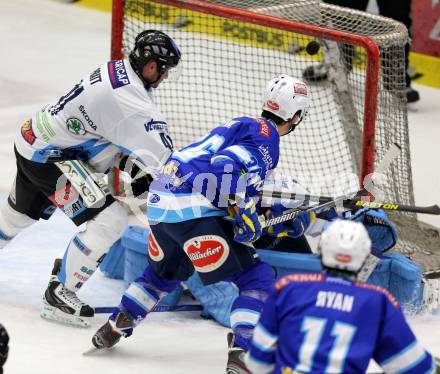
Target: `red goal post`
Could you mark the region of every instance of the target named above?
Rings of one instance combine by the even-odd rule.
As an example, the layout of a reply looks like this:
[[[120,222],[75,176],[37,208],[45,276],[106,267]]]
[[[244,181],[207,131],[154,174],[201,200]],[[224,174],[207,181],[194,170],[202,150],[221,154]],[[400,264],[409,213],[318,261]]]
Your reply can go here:
[[[292,32],[340,42],[346,42],[365,49],[367,58],[366,65],[365,104],[364,102],[365,113],[363,127],[362,161],[360,177],[361,184],[365,177],[374,172],[375,150],[375,127],[378,87],[379,69],[379,49],[375,41],[368,36],[356,34],[299,22],[231,7],[199,0],[151,0],[156,3],[218,16]],[[124,4],[128,0],[113,0],[112,26],[111,59],[123,59]]]
[[[282,139],[279,168],[302,182],[315,195],[338,195],[356,190],[394,141],[402,147],[401,153],[379,183],[385,199],[399,204],[414,205],[405,87],[404,48],[409,39],[405,25],[390,19],[324,3],[318,0],[166,0],[113,0],[112,35],[111,53],[113,59],[125,58],[132,47],[135,36],[144,29],[158,29],[170,35],[182,49],[182,73],[178,82],[165,81],[155,93],[159,108],[166,116],[175,146],[179,148],[206,134],[213,127],[236,116],[261,114],[261,90],[267,81],[277,74],[287,74],[307,80],[312,94],[312,105],[307,120],[292,134]],[[427,258],[423,252],[438,247],[436,241],[421,232],[414,214],[391,215],[398,228],[401,239],[395,249],[409,254],[427,270],[440,268],[440,256]],[[319,81],[306,74],[310,67],[320,68],[326,78]],[[312,40],[321,46],[316,54],[308,47]]]

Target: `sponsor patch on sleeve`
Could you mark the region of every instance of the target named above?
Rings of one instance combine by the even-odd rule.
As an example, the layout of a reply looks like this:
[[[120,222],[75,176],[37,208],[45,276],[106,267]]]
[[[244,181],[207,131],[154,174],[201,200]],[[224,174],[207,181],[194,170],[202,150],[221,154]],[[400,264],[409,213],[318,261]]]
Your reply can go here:
[[[270,128],[268,124],[264,121],[260,119],[258,119],[259,125],[260,125],[259,132],[262,135],[268,138],[270,137]]]
[[[130,83],[125,65],[123,60],[114,60],[116,61],[112,61],[108,62],[108,72],[110,81],[113,88],[114,89],[116,89],[124,86],[130,84]]]
[[[308,273],[304,274],[301,273],[297,274],[290,274],[285,276],[278,280],[275,284],[275,289],[278,291],[282,290],[283,288],[292,282],[322,282],[324,279],[324,275],[320,273]]]
[[[144,125],[146,132],[155,131],[167,131],[167,124],[166,122],[152,119],[149,121],[144,123]]]
[[[358,281],[353,283],[359,287],[369,289],[378,292],[382,293],[387,297],[389,301],[393,306],[393,307],[397,308],[399,304],[392,294],[386,289],[380,286],[366,283]]]
[[[36,138],[32,128],[32,120],[30,119],[24,123],[21,128],[21,134],[25,141],[29,143],[31,145],[35,142]]]

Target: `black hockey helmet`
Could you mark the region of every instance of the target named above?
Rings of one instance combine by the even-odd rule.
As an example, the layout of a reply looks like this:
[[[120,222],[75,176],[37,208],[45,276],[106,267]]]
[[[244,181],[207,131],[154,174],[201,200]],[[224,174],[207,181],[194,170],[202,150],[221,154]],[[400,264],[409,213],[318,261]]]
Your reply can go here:
[[[154,60],[158,65],[158,71],[160,76],[165,73],[166,69],[175,67],[179,62],[181,56],[181,52],[175,42],[166,34],[160,31],[154,30],[145,30],[138,34],[135,39],[135,45],[129,56],[130,61],[133,67],[141,78],[142,80],[142,71],[144,67],[150,60]]]

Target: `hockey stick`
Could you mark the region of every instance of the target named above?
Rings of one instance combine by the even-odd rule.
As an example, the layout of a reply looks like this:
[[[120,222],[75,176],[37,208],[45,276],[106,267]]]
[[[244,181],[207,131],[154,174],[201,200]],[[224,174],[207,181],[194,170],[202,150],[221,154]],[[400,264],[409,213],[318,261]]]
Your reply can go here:
[[[158,305],[150,312],[173,312],[194,311],[199,311],[203,310],[203,306],[198,304],[182,304],[180,305]],[[94,310],[96,314],[110,314],[119,309],[116,305],[112,307],[95,307]]]
[[[165,305],[157,305],[149,312],[160,312],[183,311],[199,311],[203,310],[203,306],[198,304],[184,304],[180,305],[173,305],[169,306]],[[114,312],[118,310],[117,305],[112,307],[95,307],[94,310],[96,314],[109,314]],[[92,346],[92,347],[88,349],[81,354],[84,356],[88,356],[93,354],[97,352],[104,351],[108,350],[110,348]]]
[[[405,205],[391,202],[373,202],[356,199],[347,199],[342,201],[342,205],[344,208],[351,209],[361,207],[365,208],[389,210],[389,211],[408,212],[425,214],[440,215],[440,207],[436,205],[422,207],[418,206]],[[297,201],[303,201],[303,205],[307,204],[315,199],[319,203],[325,203],[333,200],[331,197],[317,197],[312,195],[287,193],[279,191],[274,191],[272,192],[263,192],[262,197],[276,198]]]
[[[341,203],[345,200],[354,198],[351,196],[358,197],[369,192],[370,188],[374,186],[373,180],[370,178],[363,188],[355,192],[334,198],[326,202],[305,208],[296,208],[287,210],[279,216],[268,219],[263,222],[262,227],[266,227],[292,220],[298,216],[301,212],[311,212],[319,210],[325,210]],[[377,167],[375,173],[383,173],[390,165],[398,155],[401,149],[399,145],[393,143]]]
[[[110,192],[106,183],[92,167],[85,162],[78,160],[66,160],[64,161],[59,161],[54,163],[82,198],[84,203],[87,208],[98,208],[103,206],[106,200],[106,197]],[[57,182],[57,189],[60,187]],[[65,184],[61,187],[66,188]]]

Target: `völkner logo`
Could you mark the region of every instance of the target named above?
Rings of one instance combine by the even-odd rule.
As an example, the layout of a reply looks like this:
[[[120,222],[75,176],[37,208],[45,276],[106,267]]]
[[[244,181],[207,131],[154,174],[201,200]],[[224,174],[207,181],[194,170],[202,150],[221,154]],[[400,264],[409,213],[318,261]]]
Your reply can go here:
[[[85,135],[87,131],[86,131],[83,123],[79,119],[72,117],[68,119],[67,119],[66,123],[68,131],[75,135]]]

